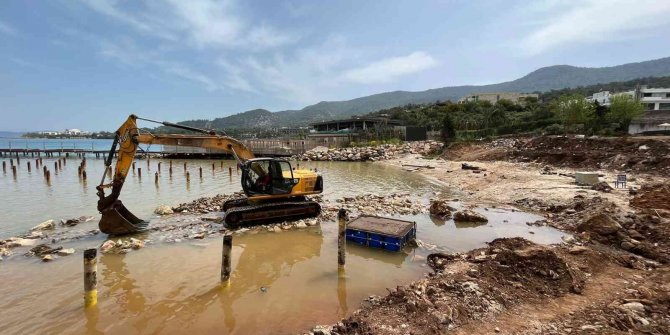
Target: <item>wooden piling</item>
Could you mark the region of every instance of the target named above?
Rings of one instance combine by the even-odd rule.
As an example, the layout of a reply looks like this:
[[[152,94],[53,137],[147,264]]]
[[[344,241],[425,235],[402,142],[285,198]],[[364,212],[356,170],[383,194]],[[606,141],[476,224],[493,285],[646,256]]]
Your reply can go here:
[[[222,160],[220,163],[220,168],[223,169],[224,168],[224,164]]]
[[[215,163],[212,163],[212,170],[214,173],[215,169]]]
[[[137,169],[138,177],[139,178],[141,178],[141,168],[139,168]]]
[[[187,163],[185,162],[184,161],[183,168],[184,166],[184,171],[186,171],[187,167]]]
[[[155,184],[158,185],[159,181],[159,176],[158,172],[155,172]]]
[[[47,170],[46,173],[46,179],[47,183],[50,183],[50,178],[51,174],[49,170]]]
[[[54,170],[57,171],[58,171],[58,162],[54,162]]]
[[[61,170],[62,170],[62,161],[60,158],[57,162],[58,169]]]
[[[40,160],[38,159],[36,159],[35,162],[35,167],[36,169],[39,168],[39,164]]]
[[[31,163],[29,160],[27,163],[27,168],[28,172],[31,172]]]
[[[201,180],[203,176],[202,173],[202,167],[199,167],[199,176]]]
[[[186,174],[186,181],[187,183],[190,182],[190,172],[187,171]]]
[[[85,307],[91,307],[97,305],[97,249],[93,248],[84,251],[83,259],[84,269],[84,297]]]
[[[81,177],[82,173],[82,168],[81,164],[78,168],[78,176]]]
[[[172,171],[173,173],[172,169],[172,166],[170,166],[169,169],[169,176],[172,177]]]
[[[232,246],[232,235],[223,235],[222,254],[221,279],[221,282],[224,287],[230,286],[231,262],[232,256],[231,258]]]
[[[158,162],[157,167],[158,172],[162,171],[161,170],[161,162]]]
[[[229,167],[229,175],[232,176],[232,167]]]
[[[16,171],[17,167],[18,166],[14,165],[12,167],[13,176],[16,177],[17,172]]]
[[[346,217],[347,215],[345,210],[342,207],[338,212],[338,265],[341,269],[345,266],[346,246]]]
[[[87,174],[85,169],[84,169],[81,174],[82,180],[86,181],[85,180],[87,179]]]
[[[13,160],[14,159],[10,158],[10,166],[13,166],[14,165]]]
[[[6,161],[3,161],[2,164],[3,172],[6,172]]]
[[[135,172],[136,168],[135,162],[133,162],[132,165],[133,172]]]

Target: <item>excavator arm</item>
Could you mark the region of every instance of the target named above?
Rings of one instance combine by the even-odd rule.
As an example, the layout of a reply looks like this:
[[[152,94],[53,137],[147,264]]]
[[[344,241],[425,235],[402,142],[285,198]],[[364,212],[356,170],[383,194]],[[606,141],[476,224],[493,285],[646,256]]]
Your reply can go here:
[[[146,227],[146,223],[132,215],[122,204],[118,199],[122,188],[140,144],[151,144],[177,146],[184,146],[217,149],[233,155],[240,165],[250,159],[254,158],[253,152],[246,147],[242,142],[227,136],[221,136],[209,131],[166,122],[157,122],[167,126],[200,132],[206,135],[155,135],[148,133],[140,133],[137,124],[138,117],[131,114],[128,118],[116,132],[112,147],[105,162],[106,170],[102,177],[100,185],[96,187],[99,199],[97,208],[103,214],[99,225],[103,233],[114,234],[124,234],[136,232],[142,230]],[[111,168],[112,162],[118,146],[118,156],[113,177],[111,183],[105,184],[105,177],[107,170]],[[111,187],[110,195],[105,195],[104,190]]]

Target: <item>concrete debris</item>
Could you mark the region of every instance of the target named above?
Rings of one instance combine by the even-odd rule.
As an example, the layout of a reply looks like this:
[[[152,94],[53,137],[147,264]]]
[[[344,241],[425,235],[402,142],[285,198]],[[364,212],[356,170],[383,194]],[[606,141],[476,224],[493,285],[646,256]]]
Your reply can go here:
[[[155,214],[162,215],[167,215],[172,214],[174,213],[173,209],[169,206],[165,205],[159,205],[154,211]]]
[[[338,148],[330,148],[326,150],[322,148],[316,148],[299,155],[293,156],[294,159],[305,161],[371,161],[386,160],[407,154],[418,154],[425,155],[437,153],[444,147],[444,143],[430,140],[426,141],[407,142],[399,145],[391,144],[386,144],[377,146]]]
[[[67,256],[71,255],[75,253],[75,249],[71,248],[66,248],[68,249],[62,249],[57,251],[57,255],[60,256]]]
[[[50,219],[50,220],[45,221],[34,227],[30,230],[36,231],[34,230],[41,230],[54,229],[55,227],[55,225],[54,220]]]

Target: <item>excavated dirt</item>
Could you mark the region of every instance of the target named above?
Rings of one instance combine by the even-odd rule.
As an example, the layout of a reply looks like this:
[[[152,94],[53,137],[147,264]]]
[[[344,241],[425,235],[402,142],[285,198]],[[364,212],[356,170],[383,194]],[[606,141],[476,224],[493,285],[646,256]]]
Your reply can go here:
[[[618,137],[614,138],[582,138],[559,136],[541,136],[543,137],[525,138],[499,139],[494,141],[452,145],[445,152],[444,157],[451,160],[482,161],[504,160],[522,162],[535,162],[560,167],[599,169],[608,169],[620,171],[642,172],[654,174],[670,174],[670,139],[661,137],[657,138]]]
[[[630,200],[630,204],[635,207],[639,208],[670,211],[670,182],[666,183],[650,184],[645,185],[639,190],[634,198]]]
[[[668,334],[670,300],[667,270],[637,274],[633,270],[624,268],[608,253],[587,248],[577,254],[568,246],[541,246],[520,238],[494,240],[485,248],[462,254],[432,254],[427,261],[435,272],[426,279],[392,289],[386,297],[370,297],[364,307],[332,327],[323,328],[312,333],[351,334],[441,334],[446,332],[460,334],[522,333],[534,334],[596,333],[603,334],[622,333],[629,331],[657,334]],[[602,284],[623,289],[608,295],[600,291]],[[536,318],[549,318],[541,323],[529,322]],[[563,304],[571,310],[565,312]],[[525,315],[518,316],[522,310]]]

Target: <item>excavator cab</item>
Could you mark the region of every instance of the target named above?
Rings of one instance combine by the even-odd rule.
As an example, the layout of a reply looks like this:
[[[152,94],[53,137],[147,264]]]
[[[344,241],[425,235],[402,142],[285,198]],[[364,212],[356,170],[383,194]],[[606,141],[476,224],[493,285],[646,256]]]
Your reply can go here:
[[[242,185],[244,192],[251,197],[262,195],[275,195],[290,194],[293,188],[298,182],[293,176],[293,171],[289,162],[283,159],[265,158],[257,158],[246,161],[242,166]]]

